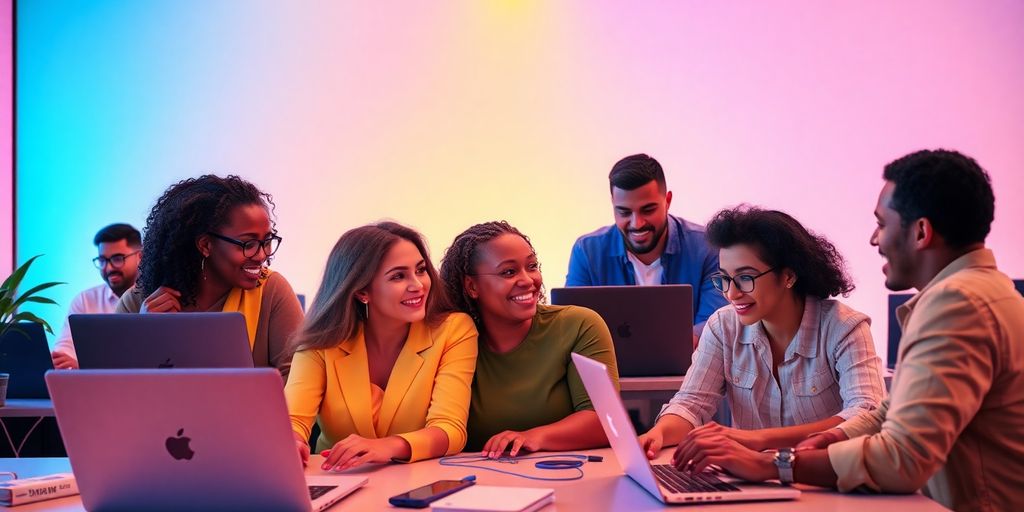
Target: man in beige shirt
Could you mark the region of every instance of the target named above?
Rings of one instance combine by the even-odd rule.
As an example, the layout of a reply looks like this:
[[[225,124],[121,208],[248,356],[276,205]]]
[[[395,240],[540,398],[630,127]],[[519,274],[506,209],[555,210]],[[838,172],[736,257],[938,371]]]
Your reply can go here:
[[[994,198],[988,176],[974,160],[955,152],[941,150],[915,152],[887,165],[884,174],[885,182],[875,212],[878,225],[870,241],[885,259],[886,286],[894,291],[915,288],[920,291],[897,311],[903,334],[890,395],[879,409],[857,415],[833,429],[813,435],[799,445],[789,464],[773,454],[752,452],[727,440],[710,439],[686,453],[695,471],[712,462],[750,480],[780,479],[853,491],[907,493],[921,490],[944,506],[963,511],[1024,510],[1024,299],[1014,288],[1011,280],[997,270],[993,253],[983,246],[994,215]]]

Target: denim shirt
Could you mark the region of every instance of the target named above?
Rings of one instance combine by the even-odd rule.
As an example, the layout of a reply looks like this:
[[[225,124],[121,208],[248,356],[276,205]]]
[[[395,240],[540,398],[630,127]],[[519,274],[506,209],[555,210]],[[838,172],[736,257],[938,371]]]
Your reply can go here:
[[[716,290],[711,283],[710,276],[719,271],[718,253],[707,244],[703,227],[674,216],[668,215],[667,240],[661,259],[663,269],[662,284],[688,284],[693,287],[695,332],[699,333],[709,316],[727,303],[722,293]],[[628,258],[622,235],[616,225],[601,228],[577,239],[571,251],[566,286],[595,286],[636,285],[636,280],[633,267]]]

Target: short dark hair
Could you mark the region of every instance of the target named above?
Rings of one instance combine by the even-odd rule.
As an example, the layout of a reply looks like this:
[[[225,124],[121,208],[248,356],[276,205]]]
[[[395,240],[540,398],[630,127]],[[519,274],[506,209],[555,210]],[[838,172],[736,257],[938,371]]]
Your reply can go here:
[[[667,188],[666,182],[662,167],[656,159],[642,153],[625,157],[616,162],[609,174],[610,191],[614,188],[625,190],[634,190],[652,181],[656,181],[660,191],[664,192]]]
[[[142,246],[142,240],[140,232],[131,225],[124,223],[115,223],[104,227],[98,231],[94,237],[93,243],[97,246],[102,243],[107,243],[116,242],[120,240],[126,240],[127,244],[132,247],[137,248]]]
[[[802,296],[808,295],[824,299],[839,295],[847,296],[855,287],[845,268],[845,261],[834,245],[825,238],[809,231],[793,217],[783,212],[742,205],[736,208],[719,211],[706,227],[707,240],[715,247],[720,249],[742,244],[751,246],[766,264],[780,272],[786,267],[797,275],[793,291]]]
[[[919,218],[927,218],[949,246],[959,248],[984,241],[990,230],[994,215],[994,196],[989,175],[973,159],[955,151],[939,149],[918,151],[897,159],[884,167],[883,178],[895,185],[890,207],[900,215],[903,228]]]
[[[148,217],[145,232],[145,250],[142,257],[136,286],[147,296],[161,286],[167,286],[181,292],[180,302],[183,306],[194,305],[198,290],[203,258],[196,246],[197,238],[226,224],[230,214],[236,206],[259,205],[266,209],[274,226],[273,212],[274,206],[272,197],[249,182],[237,176],[202,175],[177,182],[168,188],[155,203]]]

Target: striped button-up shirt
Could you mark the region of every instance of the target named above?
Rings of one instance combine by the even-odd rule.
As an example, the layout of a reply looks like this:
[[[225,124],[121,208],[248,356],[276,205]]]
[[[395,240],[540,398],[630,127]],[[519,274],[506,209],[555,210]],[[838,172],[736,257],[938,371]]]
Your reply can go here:
[[[663,409],[661,414],[676,414],[697,427],[709,421],[724,396],[729,397],[733,426],[742,429],[759,429],[799,425],[834,417],[848,419],[862,412],[875,409],[884,397],[881,363],[875,352],[869,326],[870,318],[834,300],[823,300],[807,297],[799,330],[786,350],[784,360],[778,364],[778,383],[774,377],[770,342],[760,322],[745,327],[731,305],[720,309],[710,317],[681,388]]]

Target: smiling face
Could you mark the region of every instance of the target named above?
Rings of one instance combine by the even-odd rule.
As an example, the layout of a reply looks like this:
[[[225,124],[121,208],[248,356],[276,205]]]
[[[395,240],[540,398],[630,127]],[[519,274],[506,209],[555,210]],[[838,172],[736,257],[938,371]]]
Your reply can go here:
[[[106,263],[100,270],[103,279],[117,296],[121,296],[125,291],[135,285],[141,254],[140,250],[131,246],[124,238],[113,242],[101,242],[98,246],[98,256],[104,259]],[[124,262],[122,266],[116,268],[109,260],[117,255],[124,256]]]
[[[477,306],[485,322],[489,320],[510,323],[517,323],[531,320],[536,312],[543,284],[543,280],[535,251],[525,239],[516,234],[506,233],[477,247],[476,262],[471,272],[476,275],[466,276],[464,284],[468,295],[477,302]]]
[[[356,294],[357,299],[364,302],[369,311],[368,322],[374,322],[383,320],[410,323],[425,319],[427,298],[432,285],[424,256],[412,242],[401,238],[390,247],[376,270],[369,286]]]
[[[231,288],[254,289],[258,284],[262,268],[268,257],[262,248],[248,258],[243,253],[243,248],[230,242],[206,235],[199,237],[197,244],[201,253],[206,257],[205,267],[206,279],[225,285]],[[254,204],[236,206],[228,215],[228,223],[214,230],[217,234],[243,242],[251,240],[263,240],[274,234],[268,213],[263,205]]]
[[[627,249],[637,255],[647,254],[659,247],[659,243],[665,236],[668,220],[668,211],[672,197],[671,192],[662,193],[657,182],[653,180],[644,185],[632,190],[624,190],[614,186],[611,193],[616,225],[624,237]]]
[[[741,322],[745,325],[752,325],[766,318],[772,318],[780,303],[795,293],[791,288],[796,276],[786,268],[781,270],[769,272],[755,279],[753,291],[743,293],[735,282],[729,283],[729,289],[724,294],[736,311]],[[739,276],[757,276],[772,268],[762,261],[757,253],[750,245],[738,244],[733,246],[720,249],[719,264],[721,274],[735,279]]]
[[[913,275],[915,254],[913,248],[914,239],[912,225],[904,227],[899,213],[891,207],[892,196],[895,190],[895,184],[887,180],[880,193],[874,214],[877,224],[870,240],[871,245],[877,247],[879,254],[887,260],[882,269],[886,278],[885,285],[888,289],[895,291],[904,290],[913,287]]]

